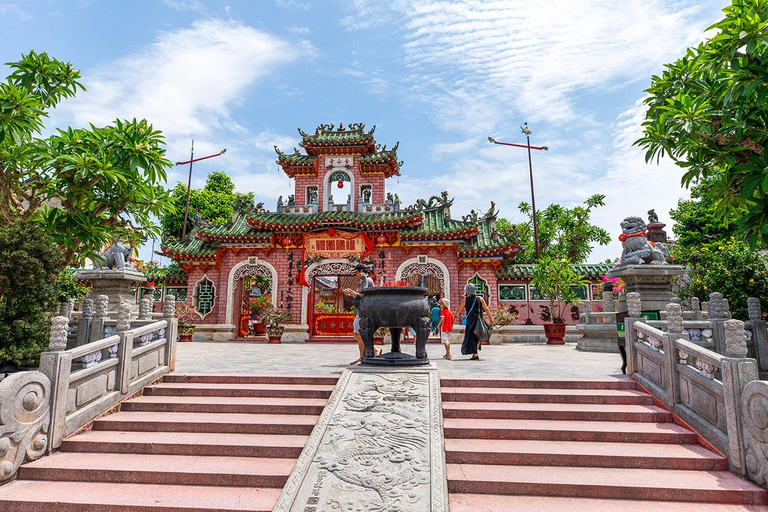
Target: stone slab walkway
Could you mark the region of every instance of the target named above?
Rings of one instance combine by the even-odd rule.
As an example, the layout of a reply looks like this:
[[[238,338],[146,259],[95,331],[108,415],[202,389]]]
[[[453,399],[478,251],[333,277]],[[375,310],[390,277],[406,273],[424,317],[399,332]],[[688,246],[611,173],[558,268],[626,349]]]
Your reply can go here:
[[[193,342],[177,344],[177,373],[238,373],[288,375],[319,375],[340,374],[358,355],[357,344],[345,343],[270,344],[247,342]],[[522,344],[483,346],[479,361],[470,361],[467,356],[460,355],[460,346],[452,345],[453,361],[441,359],[444,352],[442,345],[431,344],[427,346],[430,359],[439,368],[441,378],[588,378],[620,375],[621,359],[618,354],[593,353],[577,351],[574,343],[558,346]],[[413,353],[414,345],[405,345],[402,351]],[[384,351],[389,351],[389,346],[383,346]]]

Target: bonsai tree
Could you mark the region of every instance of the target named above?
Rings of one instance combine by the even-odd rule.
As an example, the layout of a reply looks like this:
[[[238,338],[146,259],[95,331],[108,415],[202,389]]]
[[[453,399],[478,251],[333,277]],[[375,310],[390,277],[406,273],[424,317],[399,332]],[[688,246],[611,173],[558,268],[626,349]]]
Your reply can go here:
[[[531,283],[544,295],[548,298],[552,317],[552,323],[564,323],[564,318],[566,307],[578,304],[579,300],[575,290],[579,286],[587,284],[587,280],[576,272],[571,264],[565,259],[557,259],[546,256],[540,259],[531,276]]]
[[[284,330],[284,324],[291,320],[290,314],[282,311],[277,307],[271,305],[271,302],[261,317],[266,321],[266,327],[267,333],[271,336],[281,336]]]
[[[187,303],[178,303],[176,306],[176,314],[178,321],[178,328],[179,334],[189,335],[194,331],[195,323],[194,325],[195,317],[192,309]]]

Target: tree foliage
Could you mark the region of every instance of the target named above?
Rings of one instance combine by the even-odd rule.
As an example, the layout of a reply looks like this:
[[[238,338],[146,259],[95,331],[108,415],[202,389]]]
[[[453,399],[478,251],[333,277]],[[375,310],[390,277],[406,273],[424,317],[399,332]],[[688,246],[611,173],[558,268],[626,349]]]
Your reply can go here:
[[[683,58],[666,66],[661,76],[653,76],[646,101],[647,111],[643,137],[635,143],[646,149],[646,161],[658,160],[663,156],[669,157],[685,170],[681,181],[686,187],[700,179],[716,178],[703,193],[716,200],[717,215],[733,219],[738,232],[746,236],[751,245],[765,245],[768,239],[768,163],[766,152],[768,143],[768,0],[734,0],[724,11],[726,17],[709,28],[718,31],[715,36],[688,50]]]
[[[186,233],[190,232],[193,224],[202,220],[218,225],[225,224],[233,218],[235,211],[249,211],[254,205],[254,193],[250,192],[246,194],[235,192],[234,184],[228,175],[220,171],[214,171],[208,175],[205,186],[201,189],[190,189],[189,218]],[[173,239],[180,239],[183,231],[183,222],[186,203],[187,186],[179,182],[171,192],[171,201],[174,209],[161,217],[162,236],[164,240]]]
[[[546,256],[556,259],[565,259],[571,263],[580,263],[587,260],[595,244],[606,245],[610,242],[610,236],[607,231],[590,223],[591,212],[596,208],[604,205],[605,196],[601,194],[594,194],[581,205],[573,208],[566,208],[558,204],[552,204],[543,210],[537,211],[538,240],[541,258]],[[517,239],[525,249],[515,257],[518,263],[535,263],[535,254],[532,209],[528,203],[524,202],[519,205],[520,212],[529,218],[526,222],[513,223],[503,218],[497,219],[497,227],[502,233]]]
[[[17,220],[0,228],[0,363],[11,362],[21,365],[36,365],[41,352],[47,348],[50,329],[49,314],[57,308],[60,290],[57,277],[64,268],[64,258],[60,249],[50,241],[50,237],[38,223],[21,220]]]
[[[80,73],[70,64],[33,51],[8,64],[13,71],[0,86],[0,225],[7,226],[18,218],[40,221],[56,243],[62,247],[67,264],[81,264],[85,258],[93,258],[103,247],[117,239],[133,242],[160,233],[151,218],[168,212],[167,192],[163,187],[170,162],[166,159],[163,138],[146,120],[115,121],[114,125],[104,127],[68,128],[44,139],[39,137],[50,109],[85,88],[79,83]]]
[[[581,286],[588,284],[587,280],[576,272],[570,262],[564,258],[555,258],[548,256],[544,256],[539,259],[538,263],[531,273],[531,284],[548,298],[553,323],[563,323],[567,306],[578,304],[579,300],[576,290]]]

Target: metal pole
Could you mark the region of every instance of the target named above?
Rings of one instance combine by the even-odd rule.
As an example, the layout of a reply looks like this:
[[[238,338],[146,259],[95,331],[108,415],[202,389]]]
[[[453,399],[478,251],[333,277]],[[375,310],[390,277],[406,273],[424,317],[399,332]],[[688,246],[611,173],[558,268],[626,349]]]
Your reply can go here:
[[[191,151],[189,166],[188,187],[187,186],[186,202],[184,218],[182,237],[182,241],[185,239],[186,235],[188,215],[191,187],[192,167],[194,159],[194,140],[192,140]]]
[[[537,262],[539,259],[539,246],[538,242],[537,221],[533,176],[530,137],[531,136],[527,135],[527,145],[529,164],[530,182],[532,198],[532,205],[533,223],[534,235],[535,255]]]

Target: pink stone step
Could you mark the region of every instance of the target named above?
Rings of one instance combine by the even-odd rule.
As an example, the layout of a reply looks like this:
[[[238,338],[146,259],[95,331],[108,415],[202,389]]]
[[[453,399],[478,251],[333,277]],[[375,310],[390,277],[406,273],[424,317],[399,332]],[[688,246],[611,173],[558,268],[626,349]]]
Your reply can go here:
[[[446,460],[450,463],[468,464],[530,465],[543,466],[584,466],[612,468],[671,469],[728,471],[728,464],[725,458],[697,444],[686,444],[682,445],[666,444],[619,443],[525,440],[486,439],[445,439]]]
[[[264,434],[244,434],[176,432],[108,431],[93,430],[64,440],[62,447],[62,452],[136,453],[166,455],[226,456],[257,457],[275,457],[298,458],[308,439],[308,435]]]
[[[267,397],[223,397],[201,396],[159,396],[151,395],[136,397],[121,404],[121,411],[168,412],[230,413],[294,414],[299,415],[303,414],[320,415],[328,400],[319,398],[289,398]]]
[[[624,390],[634,390],[638,389],[635,381],[625,377],[609,378],[575,380],[565,378],[561,379],[553,378],[548,379],[526,378],[511,379],[455,378],[441,378],[441,387],[447,387],[520,388],[543,389],[601,389]]]
[[[180,455],[112,454],[106,453],[58,453],[21,466],[18,479],[33,480],[124,483],[211,486],[255,487],[282,488],[295,465],[295,459],[212,456],[203,457]]]
[[[676,424],[667,423],[617,422],[587,421],[527,420],[515,420],[459,419],[449,418],[444,420],[444,434],[446,438],[499,439],[518,439],[562,441],[629,442],[640,443],[664,443],[691,444],[697,442],[696,434]]]
[[[93,424],[93,430],[188,432],[198,432],[306,435],[310,434],[319,416],[306,415],[231,414],[167,412],[119,412],[97,419]]]
[[[0,487],[0,510],[11,512],[190,512],[210,511],[231,512],[270,512],[277,501],[281,490],[276,488],[206,486],[199,487],[153,484],[124,484],[93,482],[66,482],[17,480]]]
[[[732,504],[718,504],[695,502],[629,500],[594,499],[582,498],[565,498],[534,496],[517,496],[478,494],[469,494],[451,493],[449,497],[450,512],[639,512],[768,512],[768,506]]]
[[[509,402],[484,402],[480,403],[464,402],[443,402],[443,414],[445,418],[519,419],[540,419],[582,421],[596,420],[601,421],[660,422],[670,422],[674,419],[671,413],[659,407],[650,405],[573,404]]]
[[[589,389],[547,389],[525,388],[497,388],[475,387],[441,387],[442,401],[495,402],[563,403],[598,404],[608,404],[653,405],[653,398],[644,392],[633,390]]]
[[[725,471],[699,471],[611,468],[536,466],[513,466],[458,464],[447,464],[448,492],[459,493],[529,495],[557,497],[584,497],[588,498],[675,501],[688,501],[761,505],[768,505],[768,491]]]
[[[321,385],[335,385],[339,376],[318,375],[296,376],[264,375],[238,374],[189,374],[173,373],[163,377],[163,382],[168,383],[190,383],[251,384],[266,383],[270,384]]]
[[[275,397],[298,398],[328,398],[334,389],[334,385],[284,384],[239,384],[195,383],[159,383],[145,388],[143,394],[153,396],[205,396],[228,397]]]

